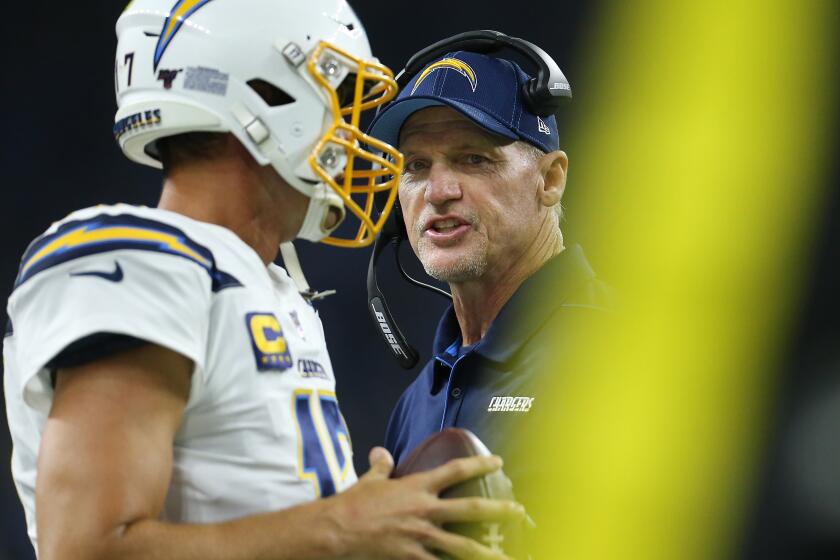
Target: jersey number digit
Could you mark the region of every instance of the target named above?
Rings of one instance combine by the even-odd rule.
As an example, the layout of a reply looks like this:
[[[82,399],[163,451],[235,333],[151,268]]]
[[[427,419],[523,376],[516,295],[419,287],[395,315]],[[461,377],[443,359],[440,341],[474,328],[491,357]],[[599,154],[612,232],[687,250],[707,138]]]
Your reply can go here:
[[[310,390],[297,390],[294,395],[293,404],[298,433],[298,469],[300,478],[312,481],[318,497],[327,497],[341,489],[351,467],[351,444],[347,428],[339,409],[335,395],[331,392]]]

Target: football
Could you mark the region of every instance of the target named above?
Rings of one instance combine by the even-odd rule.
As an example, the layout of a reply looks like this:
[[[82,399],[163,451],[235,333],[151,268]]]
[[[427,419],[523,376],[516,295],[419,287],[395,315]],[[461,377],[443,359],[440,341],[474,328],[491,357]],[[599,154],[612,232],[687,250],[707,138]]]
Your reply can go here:
[[[399,464],[393,472],[392,477],[398,478],[411,474],[430,470],[442,465],[453,459],[481,455],[491,455],[490,451],[480,439],[468,430],[457,428],[447,428],[430,436],[418,445],[412,453]],[[517,552],[521,551],[523,531],[522,523],[480,523],[452,523],[444,524],[444,528],[448,531],[472,538],[492,549],[517,557]],[[492,473],[457,484],[441,491],[440,498],[480,497],[494,499],[515,500],[511,482],[501,469]],[[441,554],[439,558],[450,558]]]

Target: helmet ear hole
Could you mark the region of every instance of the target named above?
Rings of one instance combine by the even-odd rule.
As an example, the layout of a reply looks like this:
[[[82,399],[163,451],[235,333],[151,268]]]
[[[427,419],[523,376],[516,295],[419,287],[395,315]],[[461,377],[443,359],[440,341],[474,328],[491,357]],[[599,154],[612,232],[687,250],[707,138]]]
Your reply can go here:
[[[290,104],[296,101],[293,97],[283,90],[264,80],[260,79],[253,79],[247,82],[247,85],[265,101],[268,106],[275,107]]]

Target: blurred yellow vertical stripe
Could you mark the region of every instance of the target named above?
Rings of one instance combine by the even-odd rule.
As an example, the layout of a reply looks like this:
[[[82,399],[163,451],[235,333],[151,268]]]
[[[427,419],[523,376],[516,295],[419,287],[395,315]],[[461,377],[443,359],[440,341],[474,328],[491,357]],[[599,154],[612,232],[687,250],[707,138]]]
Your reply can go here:
[[[622,304],[611,331],[599,330],[580,350],[578,371],[551,372],[535,403],[553,401],[551,420],[534,437],[534,460],[555,466],[552,477],[534,480],[544,491],[551,518],[542,520],[541,559],[706,559],[732,556],[747,500],[754,487],[779,360],[783,355],[812,241],[814,212],[823,196],[837,100],[833,51],[838,9],[834,2],[658,2],[612,2],[595,20],[585,53],[585,90],[575,87],[573,145],[568,190],[586,189],[577,206],[566,209],[587,233],[588,249],[600,274],[617,289]]]

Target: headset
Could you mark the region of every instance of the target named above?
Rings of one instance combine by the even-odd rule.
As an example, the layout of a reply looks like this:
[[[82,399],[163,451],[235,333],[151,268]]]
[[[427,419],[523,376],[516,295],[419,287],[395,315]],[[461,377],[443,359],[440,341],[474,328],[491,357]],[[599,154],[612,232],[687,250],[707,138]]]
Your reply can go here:
[[[492,30],[479,30],[461,33],[434,43],[413,55],[395,79],[401,90],[431,62],[450,52],[459,50],[494,55],[500,51],[509,50],[521,55],[532,66],[536,76],[524,84],[521,92],[525,106],[533,113],[543,117],[557,113],[572,97],[570,85],[557,64],[545,51],[533,43]],[[403,368],[412,369],[419,360],[419,353],[407,340],[397,325],[377,282],[376,269],[379,258],[388,244],[392,244],[398,270],[407,281],[451,300],[451,294],[441,289],[414,279],[404,270],[399,257],[400,244],[408,238],[400,206],[397,198],[390,216],[375,240],[368,268],[367,287],[370,316],[394,356]],[[509,57],[496,56],[505,59]]]

